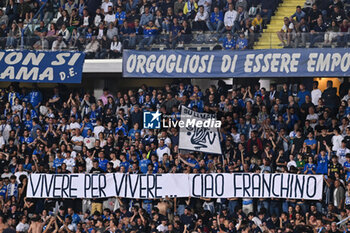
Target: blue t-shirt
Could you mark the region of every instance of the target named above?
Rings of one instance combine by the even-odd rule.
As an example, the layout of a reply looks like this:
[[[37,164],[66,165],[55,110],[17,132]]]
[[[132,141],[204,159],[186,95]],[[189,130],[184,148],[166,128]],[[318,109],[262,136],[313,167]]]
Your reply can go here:
[[[120,165],[121,168],[122,166],[125,167],[125,170],[127,173],[130,165],[131,164],[127,161],[123,162],[121,162]]]
[[[26,137],[26,138],[22,136],[20,138],[20,142],[21,144],[25,143],[29,144],[33,142],[34,141],[32,137]]]
[[[159,168],[159,164],[157,161],[153,163],[153,167],[154,165],[153,169],[153,173],[157,173]]]
[[[31,120],[26,120],[22,123],[24,124],[24,129],[28,129],[26,130],[31,131],[33,126],[33,121]]]
[[[318,142],[314,139],[307,139],[303,141],[307,144],[305,145],[309,146],[316,145],[317,143]],[[315,155],[316,150],[314,149],[312,151]]]
[[[118,25],[122,25],[126,17],[126,12],[124,11],[120,12],[120,13],[118,12],[117,11],[115,16],[118,21]]]
[[[97,117],[98,119],[100,116],[100,112],[96,110],[95,111],[91,111],[89,115],[90,122],[94,125],[95,124],[96,124]]]
[[[135,139],[135,135],[137,132],[140,133],[142,132],[138,129],[136,130],[132,128],[133,129],[130,129],[128,136],[132,138],[131,139],[135,140],[133,139]]]
[[[219,21],[223,21],[224,17],[222,12],[221,11],[217,14],[214,12],[212,12],[210,18],[210,22],[216,25]]]
[[[78,214],[74,213],[72,216],[68,214],[64,217],[66,217],[71,216],[72,220],[73,225],[74,224],[78,224],[81,220]]]
[[[344,164],[344,169],[348,168],[349,169],[350,168],[350,164],[347,160]],[[346,180],[348,180],[350,176],[350,171],[346,171]]]
[[[245,38],[238,38],[236,44],[238,45],[238,49],[241,50],[248,46],[248,40]]]
[[[57,168],[57,167],[61,166],[63,164],[64,158],[58,159],[60,158],[56,158],[53,162],[53,166],[56,170]]]
[[[43,99],[41,92],[33,90],[33,91],[29,93],[29,102],[33,105],[31,106],[36,107],[41,101],[42,103],[42,97]]]
[[[0,196],[3,196],[4,200],[5,200],[7,190],[7,186],[6,185],[2,185],[4,186],[0,189]]]
[[[99,158],[98,160],[99,164],[99,167],[104,171],[108,170],[107,169],[107,165],[109,161],[107,159],[103,159],[103,160]]]
[[[307,174],[313,174],[312,170],[315,171],[316,169],[316,168],[315,164],[311,164],[307,163],[308,164],[305,164],[304,168],[304,172],[307,171],[306,175]]]
[[[118,132],[118,131],[122,131],[125,137],[127,135],[126,128],[125,130],[124,126],[120,126],[122,127],[116,127],[115,132],[116,135]]]
[[[328,172],[328,162],[329,164],[328,156],[323,157],[320,155],[318,155],[317,164],[316,173],[319,174],[327,174]]]
[[[225,38],[223,42],[223,46],[226,50],[233,49],[235,48],[236,44],[234,39],[232,37],[230,40],[227,38]]]
[[[93,126],[90,122],[86,122],[88,123],[85,123],[82,133],[82,135],[84,138],[87,137],[87,133],[90,128],[93,132],[94,128]],[[83,124],[83,123],[81,123],[80,125],[82,128]]]
[[[195,165],[195,167],[193,167],[199,169],[199,165],[197,161],[194,159],[189,158],[188,160],[187,158],[187,162],[188,162]]]
[[[299,117],[295,114],[291,114],[290,117],[290,121],[288,125],[287,124],[288,129],[292,129],[294,125],[299,119]],[[288,117],[287,113],[284,113],[283,116],[284,121],[286,122],[288,121]]]
[[[139,163],[140,171],[145,174],[146,172],[147,174],[148,166],[148,165],[152,162],[148,159],[143,159],[139,161]]]
[[[30,163],[26,164],[23,164],[23,166],[24,170],[31,171],[32,169],[32,164]]]
[[[304,103],[305,103],[305,98],[307,95],[311,97],[311,93],[307,90],[304,90],[304,92],[300,91],[298,92],[297,96],[299,99],[298,103],[299,107]]]

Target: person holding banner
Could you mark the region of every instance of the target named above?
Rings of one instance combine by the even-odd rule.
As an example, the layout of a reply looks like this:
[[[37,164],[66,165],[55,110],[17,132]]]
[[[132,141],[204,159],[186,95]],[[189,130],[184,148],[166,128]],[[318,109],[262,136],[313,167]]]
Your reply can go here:
[[[58,229],[75,232],[102,231],[109,229],[113,231],[133,231],[150,232],[157,229],[180,232],[198,230],[208,231],[241,232],[263,231],[270,232],[305,232],[303,227],[315,230],[333,226],[334,230],[345,231],[343,220],[350,217],[350,212],[345,209],[348,203],[349,164],[350,155],[339,153],[340,159],[330,151],[338,141],[330,138],[338,135],[335,127],[349,128],[348,122],[337,114],[327,115],[327,109],[322,106],[313,110],[320,118],[313,118],[314,129],[300,110],[305,107],[296,100],[291,102],[295,111],[283,118],[284,107],[279,98],[270,98],[266,90],[256,87],[254,94],[247,94],[248,86],[230,91],[214,87],[202,92],[185,84],[168,85],[165,91],[161,88],[150,89],[145,84],[129,91],[107,92],[109,101],[89,99],[91,112],[79,107],[80,100],[88,93],[76,94],[69,90],[55,89],[56,97],[52,99],[39,89],[30,90],[44,93],[38,106],[43,110],[45,106],[49,111],[38,111],[37,115],[26,114],[24,119],[12,111],[6,94],[3,100],[9,107],[2,111],[3,116],[0,129],[9,128],[7,138],[0,149],[0,169],[2,180],[0,184],[0,206],[3,211],[0,215],[0,227],[4,215],[9,226],[21,224],[19,220],[10,217],[18,211],[28,218],[32,229],[38,225],[54,231],[56,223]],[[179,124],[171,128],[161,125],[160,129],[150,129],[145,127],[139,132],[137,125],[143,126],[144,114],[148,112],[155,114],[157,110],[163,120]],[[186,117],[197,122],[204,122],[208,119],[221,122],[221,126],[179,126]],[[342,134],[343,138],[339,149],[348,148],[347,137]],[[124,110],[112,110],[114,98]],[[16,106],[24,106],[30,99],[16,100]],[[86,132],[80,123],[83,112],[85,125],[91,121]],[[30,126],[33,131],[33,142],[27,141]],[[294,99],[286,85],[284,92],[289,99]],[[54,107],[47,107],[55,99],[60,102]],[[26,169],[28,179],[18,178]],[[291,114],[301,119],[292,123]],[[8,92],[19,92],[14,85]],[[130,137],[121,132],[128,133],[136,125]],[[86,141],[95,138],[92,144]],[[54,217],[50,225],[50,214]],[[268,102],[262,99],[269,98]]]

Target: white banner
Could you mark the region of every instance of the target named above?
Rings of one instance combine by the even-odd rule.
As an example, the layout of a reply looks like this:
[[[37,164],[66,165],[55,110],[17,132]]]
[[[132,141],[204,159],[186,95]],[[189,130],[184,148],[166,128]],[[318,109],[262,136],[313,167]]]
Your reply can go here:
[[[216,120],[215,114],[202,113],[196,112],[186,107],[182,106],[181,109],[181,121],[187,123],[184,127],[180,127],[179,144],[179,149],[218,154],[222,154],[220,143],[219,129],[222,123]],[[217,123],[220,123],[218,126]]]
[[[247,198],[279,198],[302,199],[322,199],[323,181],[323,175],[300,175],[284,173],[275,173],[271,174],[259,173],[235,173],[231,174],[227,173],[203,174],[135,174],[109,173],[107,174],[31,174],[29,178],[27,193],[27,197],[32,198],[103,198],[116,196],[121,197],[143,199],[154,199],[168,197],[186,197],[229,198],[234,197]]]

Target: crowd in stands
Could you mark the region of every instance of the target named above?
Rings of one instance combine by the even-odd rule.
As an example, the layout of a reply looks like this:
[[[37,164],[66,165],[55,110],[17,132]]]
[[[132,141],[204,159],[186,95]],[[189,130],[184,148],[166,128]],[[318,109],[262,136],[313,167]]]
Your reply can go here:
[[[278,4],[278,0],[159,0],[105,0],[101,2],[97,0],[50,0],[46,1],[26,0],[1,0],[0,5],[0,48],[13,49],[22,47],[40,50],[50,50],[77,49],[89,53],[89,57],[103,58],[108,57],[120,57],[123,48],[149,48],[153,43],[162,44],[169,48],[175,48],[193,42],[203,43],[209,41],[215,42],[219,40],[223,42],[225,48],[234,49],[241,49],[248,46],[247,41],[242,42],[242,33],[251,43],[262,30],[264,23],[269,21]],[[226,32],[233,38],[234,46],[223,41],[227,37]],[[202,32],[213,32],[208,35]]]
[[[161,88],[154,88],[143,85],[138,89],[110,91],[104,88],[103,94],[97,97],[81,90],[73,91],[67,88],[57,87],[45,95],[36,85],[32,89],[20,88],[17,82],[0,91],[0,232],[65,232],[101,233],[134,232],[216,232],[307,232],[330,233],[350,232],[350,92],[349,83],[343,83],[339,89],[333,87],[331,80],[327,84],[327,89],[320,91],[317,80],[313,84],[313,88],[307,89],[304,84],[300,84],[298,90],[292,90],[290,85],[284,84],[278,88],[272,84],[269,90],[256,86],[237,86],[231,90],[220,80],[217,86],[213,85],[205,91],[189,82],[168,84]],[[116,197],[105,199],[34,199],[26,197],[29,173],[67,174],[72,173],[110,173],[115,172],[138,174],[171,173],[232,173],[236,172],[271,173],[323,174],[323,200],[286,199],[194,198],[132,199]],[[172,120],[179,119],[179,107],[183,105],[199,112],[215,113],[222,122],[220,131],[223,154],[217,155],[195,152],[179,154],[179,128],[153,130],[143,128],[143,111],[159,111]]]
[[[282,43],[281,45],[288,47],[295,46],[305,47],[306,43],[310,43],[309,47],[315,47],[317,42],[325,47],[330,47],[332,43],[339,47],[345,47],[350,40],[350,1],[335,0],[333,1],[323,0],[317,1],[313,2],[310,2],[310,7],[303,8],[300,6],[296,6],[296,11],[293,15],[284,17],[284,23],[281,29],[281,31],[277,32],[279,38]],[[290,43],[294,40],[294,44]]]

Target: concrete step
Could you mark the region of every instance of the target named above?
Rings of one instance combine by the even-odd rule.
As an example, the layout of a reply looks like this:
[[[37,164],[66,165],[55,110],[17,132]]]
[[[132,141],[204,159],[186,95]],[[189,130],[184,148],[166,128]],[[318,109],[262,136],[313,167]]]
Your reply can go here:
[[[269,25],[267,25],[267,28],[263,30],[263,32],[261,36],[258,41],[254,43],[254,49],[263,49],[278,48],[282,48],[283,47],[278,45],[282,42],[278,39],[277,32],[280,31],[283,25],[283,21],[284,17],[289,17],[293,14],[294,14],[296,10],[296,6],[300,5],[301,6],[303,7],[306,1],[304,0],[285,0],[280,4],[275,12],[275,15],[271,17],[271,20]]]

